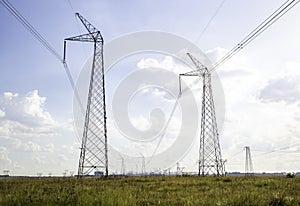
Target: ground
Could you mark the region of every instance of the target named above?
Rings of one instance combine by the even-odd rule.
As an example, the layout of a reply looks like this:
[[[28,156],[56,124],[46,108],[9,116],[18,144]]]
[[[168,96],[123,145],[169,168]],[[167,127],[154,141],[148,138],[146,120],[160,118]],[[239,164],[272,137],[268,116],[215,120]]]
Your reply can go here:
[[[84,178],[80,179],[74,178],[5,178],[0,178],[0,205],[300,205],[300,177],[275,176],[251,177],[238,176],[226,177],[207,177],[185,176],[176,177],[162,176],[156,176],[154,177],[119,177],[97,178]]]

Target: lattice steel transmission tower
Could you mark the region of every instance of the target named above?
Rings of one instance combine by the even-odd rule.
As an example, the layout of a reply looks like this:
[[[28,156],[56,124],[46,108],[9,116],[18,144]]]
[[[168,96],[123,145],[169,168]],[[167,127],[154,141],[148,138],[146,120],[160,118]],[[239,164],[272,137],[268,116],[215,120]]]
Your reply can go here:
[[[197,76],[203,79],[203,88],[202,103],[201,124],[200,143],[199,154],[198,171],[198,175],[217,175],[217,176],[225,174],[224,162],[221,156],[221,150],[219,142],[219,137],[216,119],[213,97],[211,81],[211,74],[209,70],[198,60],[195,57],[188,53],[188,57],[190,58],[197,69],[180,75],[179,77],[184,76]],[[180,87],[180,93],[181,91],[181,85]]]
[[[121,157],[121,171],[120,169],[121,173],[119,174],[125,175],[126,174],[126,170],[125,161],[123,157]]]
[[[141,153],[140,152],[141,158],[141,173],[142,175],[146,175],[146,169],[145,160],[145,156]]]
[[[94,49],[92,66],[89,85],[87,104],[85,112],[85,117],[83,134],[80,155],[78,171],[78,176],[81,177],[88,175],[93,171],[98,174],[108,176],[108,160],[107,135],[106,116],[105,93],[104,71],[103,52],[103,38],[99,30],[96,28],[77,12],[75,17],[78,17],[88,32],[88,33],[73,37],[66,38],[64,44],[65,45],[64,52],[64,59],[65,61],[66,41],[90,42],[94,44]]]
[[[244,148],[246,152],[245,165],[245,175],[254,175],[253,165],[250,151],[250,147],[249,146],[245,146]]]

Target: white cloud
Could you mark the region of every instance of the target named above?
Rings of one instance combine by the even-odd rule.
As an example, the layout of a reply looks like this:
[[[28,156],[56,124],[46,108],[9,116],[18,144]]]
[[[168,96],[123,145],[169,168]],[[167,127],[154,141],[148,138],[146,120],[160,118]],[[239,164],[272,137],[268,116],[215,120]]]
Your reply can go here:
[[[195,69],[194,67],[176,59],[171,56],[165,56],[163,60],[160,61],[156,59],[152,58],[144,58],[140,60],[137,64],[138,68],[143,69],[161,69],[161,74],[163,77],[163,72],[164,70],[169,71],[174,73],[175,77],[174,79],[162,79],[162,80],[166,87],[171,88],[172,91],[165,92],[160,89],[153,89],[152,92],[155,95],[159,95],[165,97],[166,97],[165,101],[173,101],[174,97],[170,98],[170,95],[166,94],[169,92],[173,93],[173,95],[177,96],[179,92],[179,81],[178,83],[179,74],[182,74],[191,71]],[[202,83],[199,84],[197,77],[184,77],[186,78],[181,78],[181,83],[184,83],[191,89],[195,92],[195,94],[200,90],[202,89],[201,84]],[[163,91],[166,95],[161,95]],[[181,89],[186,89],[183,84],[181,85],[185,88]],[[142,88],[145,85],[141,85]]]
[[[40,96],[37,89],[26,94],[22,94],[7,92],[0,94],[0,139],[6,144],[6,148],[0,148],[1,163],[1,167],[5,167],[11,171],[11,174],[25,175],[34,174],[39,171],[47,172],[48,168],[44,166],[47,164],[53,172],[60,174],[60,166],[56,163],[60,160],[54,161],[58,157],[55,152],[57,145],[66,144],[69,140],[74,141],[73,136],[73,130],[70,126],[72,122],[68,119],[64,122],[57,122],[46,109],[46,97]],[[61,149],[61,153],[66,153],[66,150]]]
[[[285,146],[291,146],[299,141],[300,130],[298,125],[300,121],[300,109],[298,105],[292,103],[298,103],[297,93],[298,89],[299,65],[295,63],[287,64],[287,70],[283,73],[276,74],[263,81],[259,75],[258,68],[250,68],[246,57],[232,59],[220,69],[219,73],[222,78],[226,100],[226,118],[225,127],[220,136],[223,157],[229,161],[227,167],[229,171],[243,171],[244,155],[242,148],[247,145],[251,146],[255,170],[259,171],[284,170],[284,164],[288,167],[286,160],[295,160],[292,155],[285,154],[284,158],[280,158],[275,155],[270,157],[257,155],[256,149],[266,152]],[[13,158],[11,151],[27,151],[26,155],[39,164],[45,164],[46,160],[51,158],[57,144],[51,141],[40,142],[32,139],[38,137],[51,137],[59,135],[59,125],[45,108],[46,98],[39,95],[37,89],[25,95],[7,92],[0,96],[0,137],[10,139],[12,148],[0,147],[0,159],[2,163],[13,165],[16,161],[21,162],[21,167],[28,167],[28,162],[24,163],[17,158]],[[113,123],[108,123],[109,139],[113,146],[125,154],[136,156],[141,152],[146,156],[151,155],[156,147],[158,139],[147,144],[131,141],[121,136],[116,128],[112,128]],[[158,88],[146,88],[140,91],[145,93],[147,106],[150,100],[157,99],[160,107],[164,111],[167,119],[174,101],[167,92]],[[289,99],[288,92],[272,93],[269,89],[268,96],[272,101],[260,101],[255,95],[273,85],[278,79],[288,84],[293,82],[286,91],[294,90],[293,99]],[[161,143],[157,153],[164,151],[172,144],[181,124],[180,119],[176,115],[169,126],[166,136]],[[143,59],[139,64],[139,68],[148,68],[154,65],[158,67],[163,66],[173,71],[177,69],[180,74],[184,71],[169,57],[160,61],[153,59]],[[79,154],[77,147],[64,144],[61,148],[61,153],[55,157],[64,167],[66,162],[74,161],[74,154]],[[135,127],[141,129],[148,129],[150,125],[148,116],[139,115],[142,111],[134,109],[135,113],[130,119]],[[198,147],[189,155],[190,159],[184,159],[180,164],[186,166],[186,172],[197,167],[196,163],[198,156]],[[213,51],[219,52],[223,49],[216,49],[208,52],[214,55]],[[53,170],[59,170],[54,168],[57,162],[52,160]],[[268,157],[268,164],[264,162],[265,157]],[[264,87],[257,87],[265,82]],[[281,101],[273,101],[275,97]],[[239,155],[231,157],[240,151]],[[145,110],[146,105],[142,105]],[[189,71],[188,67],[184,69]]]
[[[19,149],[22,145],[22,141],[20,139],[16,138],[14,138],[12,142],[12,144],[13,144],[15,149]]]
[[[37,153],[35,153],[35,154],[32,158],[32,159],[34,162],[34,163],[38,164],[35,166],[39,167],[40,165],[45,163],[45,161],[43,161],[43,157]]]
[[[259,155],[258,151],[268,152],[282,147],[289,146],[300,142],[299,135],[300,135],[299,122],[300,107],[296,104],[285,105],[285,102],[271,102],[267,104],[257,98],[259,93],[269,84],[264,84],[263,88],[260,86],[265,82],[269,83],[274,80],[291,81],[287,92],[281,92],[294,99],[291,100],[298,103],[299,74],[300,68],[298,63],[287,63],[287,69],[282,73],[278,73],[274,72],[274,76],[267,76],[262,74],[262,68],[258,68],[251,65],[244,53],[240,52],[230,60],[220,67],[217,71],[220,77],[226,100],[226,118],[224,128],[220,135],[223,158],[228,160],[227,169],[230,171],[243,171],[244,159],[243,146],[250,146],[256,171],[286,171],[289,167],[287,162],[296,161],[294,154],[286,154],[280,159],[280,154],[276,153],[272,156]],[[155,59],[143,59],[138,63],[139,68],[149,68],[154,67],[163,68],[180,73],[191,70],[191,68],[180,68],[173,59],[169,57],[160,61]],[[120,137],[116,139],[123,144],[112,144],[121,151],[130,151],[132,155],[139,155],[140,150],[147,155],[151,155],[157,142],[154,141],[148,144],[134,143],[124,140]],[[181,161],[181,164],[186,166],[186,170],[196,169],[197,165],[195,163],[198,158],[198,142],[188,156]],[[168,133],[166,136],[171,138],[165,138],[160,147],[158,153],[169,147],[172,142],[172,137],[176,137],[176,128],[175,123],[171,123],[170,128],[174,127],[174,131]],[[133,124],[137,127],[146,129],[150,126],[147,116],[137,116],[132,117]],[[166,92],[156,89],[145,88],[142,92],[146,94],[152,94],[151,98],[152,100],[156,97],[163,98],[167,97]],[[223,57],[228,51],[221,48],[215,48],[206,53],[215,61],[219,58]],[[218,98],[218,93],[216,93],[215,104],[223,104]],[[200,95],[202,83],[197,84],[199,91],[196,95]],[[278,94],[269,92],[268,94],[274,99]],[[109,130],[112,136],[118,136],[116,131]],[[218,86],[213,81],[213,91],[215,92]],[[287,97],[280,94],[280,98],[288,101]],[[183,79],[190,85],[191,79]],[[220,113],[217,111],[217,118]],[[290,166],[294,169],[298,167]]]
[[[65,152],[66,151],[71,154],[78,154],[79,152],[79,147],[78,143],[75,143],[75,142],[71,145],[63,145],[62,148]]]
[[[54,144],[50,143],[52,144],[47,144],[44,149],[45,152],[54,152]]]
[[[146,130],[150,128],[151,126],[149,119],[148,119],[143,116],[136,116],[138,117],[130,118],[130,120],[131,122],[134,127],[139,129],[142,130]]]
[[[61,155],[58,155],[60,160],[64,161],[68,161],[69,160],[67,156],[63,154],[59,154]]]
[[[8,151],[6,147],[0,146],[0,163],[2,166],[3,168],[3,166],[7,167],[12,162],[8,155],[9,152]]]
[[[140,69],[151,68],[156,67],[161,68],[162,65],[160,64],[158,60],[151,58],[144,58],[140,60],[137,64],[137,65]]]
[[[30,141],[24,144],[24,150],[27,151],[34,152],[38,152],[42,151],[42,149],[40,145],[36,143]]]
[[[285,71],[268,80],[266,84],[264,86],[259,92],[258,96],[259,100],[263,101],[264,102],[284,102],[288,104],[296,103],[300,101],[300,63],[295,62],[291,62],[287,64],[287,69],[283,70]]]
[[[23,95],[16,93],[7,92],[3,93],[0,97],[0,137],[4,138],[33,137],[46,137],[57,136],[59,132],[58,130],[59,128],[68,127],[68,125],[60,124],[53,119],[50,113],[45,110],[46,97],[42,97],[39,95],[37,90],[35,90]]]
[[[143,58],[137,63],[137,67],[141,69],[152,68],[158,68],[166,70],[171,71],[178,75],[179,74],[187,72],[193,69],[190,68],[190,67],[185,64],[184,64],[178,60],[175,59],[171,56],[165,56],[163,60],[160,61],[156,59],[152,58]]]
[[[287,155],[281,158],[271,158],[267,155],[259,155],[259,151],[267,152],[276,149],[287,146],[287,147],[300,142],[299,137],[299,122],[296,117],[300,112],[299,107],[295,104],[286,105],[286,103],[298,103],[299,99],[299,63],[287,64],[287,69],[281,69],[285,72],[274,73],[274,75],[267,77],[260,72],[261,68],[251,68],[246,57],[242,58],[234,58],[226,63],[218,70],[223,84],[226,100],[226,119],[223,131],[220,136],[221,144],[223,151],[223,155],[228,161],[228,167],[229,171],[243,171],[244,155],[242,148],[245,146],[251,146],[256,171],[284,171],[289,169],[283,166],[288,159],[290,163],[296,157],[291,154]],[[215,49],[216,53],[222,51],[222,49]],[[240,151],[242,151],[236,157],[232,157]],[[274,157],[279,153],[273,154]],[[263,82],[267,82],[262,86]],[[265,161],[267,157],[269,161]]]
[[[21,123],[21,124],[32,127],[37,127],[42,125],[46,125],[50,126],[56,123],[51,116],[49,112],[45,111],[44,104],[47,98],[39,96],[38,91],[34,89],[34,91],[29,92],[25,95],[21,95],[17,93],[14,94],[9,92],[5,92],[0,98],[0,105],[6,114],[6,119],[9,120]]]
[[[248,75],[252,73],[252,71],[248,68],[247,63],[247,58],[241,51],[234,56],[223,64],[223,65],[218,67],[216,71],[217,71],[221,78],[238,78],[242,76]],[[225,56],[229,51],[229,50],[222,48],[219,47],[206,51],[206,55],[213,61],[211,62],[216,62]]]
[[[0,109],[0,118],[4,117],[5,116],[5,112],[4,111]]]

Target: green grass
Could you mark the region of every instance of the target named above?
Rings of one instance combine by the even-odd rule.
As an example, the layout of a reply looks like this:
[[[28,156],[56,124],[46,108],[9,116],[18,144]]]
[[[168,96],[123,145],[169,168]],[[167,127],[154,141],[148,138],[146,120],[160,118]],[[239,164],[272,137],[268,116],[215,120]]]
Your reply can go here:
[[[109,178],[85,178],[81,179],[71,178],[6,178],[0,179],[0,205],[244,205],[300,205],[300,178],[272,177],[111,177]]]

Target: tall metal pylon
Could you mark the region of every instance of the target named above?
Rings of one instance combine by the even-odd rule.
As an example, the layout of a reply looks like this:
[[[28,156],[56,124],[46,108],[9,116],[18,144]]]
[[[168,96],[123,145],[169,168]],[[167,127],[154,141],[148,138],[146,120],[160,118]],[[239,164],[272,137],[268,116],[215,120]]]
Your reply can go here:
[[[203,79],[203,88],[202,103],[201,124],[200,141],[199,154],[198,171],[198,175],[217,175],[217,176],[225,174],[224,162],[221,156],[221,150],[219,142],[219,137],[216,118],[213,97],[211,81],[211,74],[209,70],[197,59],[188,52],[188,57],[190,58],[197,69],[180,75],[179,77],[184,76],[197,76]],[[180,87],[180,94],[181,92],[181,85]]]
[[[81,147],[80,150],[80,156],[78,170],[78,177],[89,175],[92,171],[108,176],[108,159],[107,136],[106,115],[105,92],[104,72],[103,51],[103,38],[99,30],[96,28],[77,12],[75,17],[78,17],[88,32],[88,33],[73,37],[66,38],[64,44],[64,60],[65,62],[66,45],[66,41],[70,41],[89,42],[94,43],[94,49],[92,66],[89,85],[87,104],[85,112],[85,117],[83,134]]]
[[[245,165],[245,173],[246,177],[248,175],[254,175],[253,165],[250,151],[250,147],[249,146],[245,146],[244,148],[246,152]]]
[[[125,161],[123,157],[121,155],[121,175],[125,175],[126,174],[126,170]]]
[[[141,166],[141,173],[142,175],[146,175],[146,171],[145,160],[145,156],[141,153],[140,152],[141,157],[141,161],[142,165]]]

